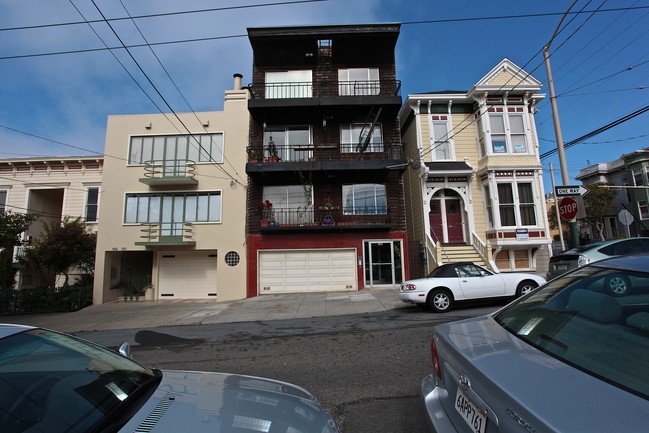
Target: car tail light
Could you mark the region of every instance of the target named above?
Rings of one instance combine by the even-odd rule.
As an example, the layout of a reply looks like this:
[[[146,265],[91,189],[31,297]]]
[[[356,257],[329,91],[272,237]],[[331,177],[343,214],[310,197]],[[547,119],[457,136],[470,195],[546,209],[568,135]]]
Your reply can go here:
[[[440,379],[441,379],[441,369],[439,361],[438,354],[437,346],[435,340],[436,339],[433,339],[431,345],[431,350],[432,360],[436,376]]]

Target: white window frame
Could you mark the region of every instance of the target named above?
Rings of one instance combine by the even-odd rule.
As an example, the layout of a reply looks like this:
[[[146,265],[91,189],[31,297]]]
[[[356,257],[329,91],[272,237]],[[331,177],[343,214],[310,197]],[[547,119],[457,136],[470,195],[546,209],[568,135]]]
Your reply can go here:
[[[451,131],[450,115],[440,114],[432,114],[430,117],[430,151],[432,159],[438,161],[443,161],[454,160],[454,146]],[[445,132],[437,131],[442,126]],[[440,152],[444,152],[441,158],[440,156]]]
[[[339,93],[340,96],[352,96],[375,95],[380,95],[380,83],[379,68],[349,68],[347,69],[338,69]]]
[[[638,208],[638,214],[641,220],[645,220],[649,219],[649,203],[645,200],[640,200],[637,202]]]
[[[87,186],[86,189],[84,209],[84,216],[85,222],[90,223],[97,223],[99,216],[99,205],[101,193],[101,190],[99,186]],[[95,210],[95,215],[94,219],[89,219],[88,216],[89,206],[94,206]],[[90,203],[90,194],[91,190],[96,190],[96,203]]]
[[[2,188],[4,189],[0,189],[0,212],[3,212],[7,210],[8,204],[9,195],[9,191],[10,190]],[[2,196],[4,196],[3,200]]]
[[[494,222],[495,228],[528,227],[538,227],[539,223],[539,206],[536,199],[536,190],[535,183],[531,180],[504,180],[496,182],[496,189],[495,193],[498,200],[498,205],[499,211],[493,213]],[[519,186],[523,184],[529,184],[531,188],[532,203],[521,203],[520,199]],[[504,225],[501,218],[504,205],[512,207],[514,212],[514,225]],[[523,224],[522,219],[521,205],[526,206],[533,206],[534,224]],[[513,196],[511,203],[503,203],[500,194],[500,185],[509,185]]]
[[[531,138],[529,132],[529,119],[527,119],[527,111],[525,106],[491,106],[487,108],[487,116],[489,128],[489,139],[490,145],[487,150],[487,155],[528,155],[532,153]],[[516,129],[517,122],[512,120],[520,118],[522,131]],[[497,119],[502,120],[502,130],[497,130],[500,123]],[[497,141],[493,139],[496,137],[502,137],[502,139]],[[523,143],[519,142],[522,138]],[[496,143],[498,143],[496,150]]]
[[[312,84],[313,82],[311,70],[287,70],[283,71],[267,71],[265,75],[265,99],[307,98],[312,97]]]
[[[340,133],[341,153],[359,153],[358,147],[361,133],[366,124],[357,123],[340,124]],[[382,128],[382,124],[377,123],[372,131],[372,135],[367,148],[364,152],[368,153],[372,152],[377,153],[384,151]],[[355,140],[355,136],[358,136],[358,140]]]
[[[223,163],[224,136],[223,132],[214,132],[210,133],[165,135],[131,136],[129,142],[128,166],[141,166],[156,160],[165,166],[165,170],[175,170],[179,168],[174,162],[181,162],[190,161],[197,164]]]
[[[222,193],[219,189],[215,191],[177,192],[161,193],[129,193],[125,194],[123,221],[125,225],[138,224],[185,223],[220,223],[222,218]]]
[[[643,186],[644,184],[644,179],[643,170],[641,169],[633,169],[632,171],[632,175],[634,183],[634,186]],[[640,183],[638,183],[638,176],[640,179]]]
[[[385,184],[366,183],[368,184],[347,184],[343,185],[343,213],[346,215],[372,215],[387,214],[387,192]],[[357,206],[357,200],[362,200],[364,199],[374,203],[369,206]],[[363,197],[364,194],[368,194],[367,197]]]

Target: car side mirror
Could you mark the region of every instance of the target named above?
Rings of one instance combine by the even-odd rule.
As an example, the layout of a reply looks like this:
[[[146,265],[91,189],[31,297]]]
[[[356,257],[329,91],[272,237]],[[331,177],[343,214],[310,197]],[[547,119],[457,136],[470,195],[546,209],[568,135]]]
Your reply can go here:
[[[480,271],[480,276],[482,277],[487,276],[487,273],[483,270]]]
[[[130,346],[127,342],[125,342],[121,344],[118,350],[118,353],[123,356],[127,358],[130,358],[131,351]]]

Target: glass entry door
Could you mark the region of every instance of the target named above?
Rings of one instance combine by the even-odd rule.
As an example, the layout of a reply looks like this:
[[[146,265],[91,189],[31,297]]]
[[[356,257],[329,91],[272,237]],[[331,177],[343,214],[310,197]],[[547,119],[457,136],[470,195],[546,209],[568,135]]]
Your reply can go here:
[[[402,268],[401,241],[385,240],[387,241],[364,241],[365,268],[365,286],[371,286],[396,285],[402,283]]]

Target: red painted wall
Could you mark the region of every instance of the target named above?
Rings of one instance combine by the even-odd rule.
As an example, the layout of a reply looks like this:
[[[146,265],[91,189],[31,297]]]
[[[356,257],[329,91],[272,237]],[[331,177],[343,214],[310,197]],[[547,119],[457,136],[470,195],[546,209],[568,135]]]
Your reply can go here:
[[[257,276],[258,278],[258,250],[309,250],[321,248],[355,248],[357,252],[357,257],[363,255],[363,241],[397,239],[402,240],[403,271],[404,279],[408,278],[407,236],[405,232],[358,232],[327,234],[318,233],[313,234],[303,233],[277,234],[251,234],[247,235],[248,277],[247,297],[253,297],[259,295]],[[364,288],[364,267],[357,267],[357,280],[359,290]]]

